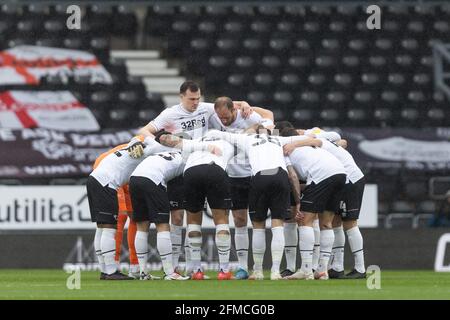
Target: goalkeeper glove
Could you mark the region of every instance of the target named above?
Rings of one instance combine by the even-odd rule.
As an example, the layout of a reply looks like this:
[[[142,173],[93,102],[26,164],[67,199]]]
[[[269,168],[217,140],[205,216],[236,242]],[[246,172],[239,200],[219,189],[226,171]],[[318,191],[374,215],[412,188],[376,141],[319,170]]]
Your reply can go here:
[[[128,153],[129,154],[131,158],[137,159],[143,156],[144,152],[145,145],[142,142],[138,141],[129,146],[127,149]]]

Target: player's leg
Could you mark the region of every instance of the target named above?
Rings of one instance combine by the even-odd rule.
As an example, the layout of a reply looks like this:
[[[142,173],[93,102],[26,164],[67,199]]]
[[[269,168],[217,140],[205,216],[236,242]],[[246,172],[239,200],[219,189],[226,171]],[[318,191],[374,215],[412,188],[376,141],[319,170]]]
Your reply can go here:
[[[280,266],[285,246],[284,221],[292,216],[289,210],[290,204],[290,185],[287,173],[283,170],[280,169],[276,175],[265,177],[267,183],[266,190],[266,194],[269,199],[269,206],[271,214],[271,229],[272,233],[271,250],[272,259],[271,276],[271,280],[278,280],[282,279],[280,272]]]
[[[290,213],[290,217],[284,221],[284,229],[285,245],[284,250],[286,261],[286,268],[282,273],[281,271],[281,276],[284,277],[291,275],[296,271],[296,265],[297,249],[298,239],[297,222],[295,221],[296,209],[294,196],[291,191],[290,196],[290,202],[291,208]]]
[[[332,225],[333,220],[336,212],[339,212],[340,205],[343,195],[346,178],[346,174],[336,174],[326,179],[318,184],[318,187],[321,201],[324,203],[324,210],[322,214],[319,213],[320,233],[320,253],[319,264],[315,274],[316,279],[326,280],[329,278],[328,273],[328,266],[335,237]]]
[[[135,177],[133,175],[130,179],[129,188],[133,210],[132,218],[136,223],[135,249],[139,265],[140,276],[139,279],[144,280],[151,280],[156,278],[149,274],[147,270],[147,265],[149,249],[148,239],[150,223],[150,214],[152,209],[149,197],[154,191],[155,184],[150,179],[142,177]]]
[[[299,269],[293,274],[284,278],[294,280],[299,280],[303,279],[308,280],[312,280],[314,279],[312,267],[313,258],[314,242],[314,237],[313,222],[316,214],[312,212],[302,211],[303,216],[303,220],[298,223],[298,230],[299,248],[301,260],[301,265]]]
[[[315,279],[328,280],[328,265],[330,258],[334,240],[334,233],[332,227],[332,223],[334,216],[334,212],[326,211],[319,215],[320,235],[320,254],[318,266],[315,272]]]
[[[236,253],[237,254],[239,267],[235,274],[235,278],[239,280],[248,279],[248,259],[249,243],[248,220],[248,209],[238,209],[236,210],[232,210],[235,228],[235,233],[234,237]]]
[[[301,279],[310,280],[314,279],[313,272],[313,257],[315,241],[315,235],[313,225],[318,212],[322,212],[324,206],[320,196],[320,185],[313,182],[304,188],[300,202],[302,206],[300,206],[303,217],[302,221],[297,220],[298,224],[299,244],[299,248],[301,259],[301,265],[297,272],[290,276],[286,277],[288,279]]]
[[[363,238],[357,223],[359,216],[362,203],[363,193],[364,193],[365,179],[362,178],[349,186],[351,189],[346,195],[346,203],[345,210],[342,215],[343,225],[345,232],[347,235],[349,245],[354,258],[355,265],[354,268],[346,277],[351,279],[366,278],[366,273],[364,259],[363,242]]]
[[[184,209],[184,185],[183,176],[178,176],[180,177],[175,178],[168,182],[167,187],[168,196],[170,205],[170,227],[172,246],[172,252],[173,262],[174,268],[180,272],[179,267],[179,258],[181,254],[183,248],[182,233],[183,229]],[[188,245],[186,241],[187,237],[187,233],[186,231],[185,245],[184,250],[185,254],[186,268],[187,269],[190,262],[189,256],[190,256]]]
[[[127,234],[127,239],[129,251],[129,257],[130,265],[129,276],[137,277],[140,273],[140,269],[135,246],[135,239],[137,231],[137,226],[136,222],[132,219],[132,212],[131,210],[128,214],[130,219]]]
[[[120,273],[117,269],[115,258],[116,245],[115,238],[117,224],[118,208],[117,191],[106,186],[104,187],[94,178],[90,176],[87,182],[88,199],[91,212],[91,220],[96,222],[98,229],[101,229],[101,235],[96,237],[97,247],[95,251],[100,250],[103,258],[104,268],[104,275],[101,277],[105,280],[128,280],[132,279]]]
[[[254,265],[253,266],[253,271],[249,278],[247,279],[252,280],[264,280],[263,267],[263,262],[264,256],[266,249],[266,234],[265,223],[266,225],[265,219],[262,221],[258,221],[257,217],[256,220],[252,220],[253,231],[252,242],[252,249]]]
[[[192,277],[193,280],[204,280],[204,273],[201,264],[202,235],[201,229],[202,217],[202,211],[193,212],[187,211],[187,230],[189,245],[191,264],[193,272]]]
[[[336,214],[333,219],[332,225],[335,238],[332,249],[332,253],[330,259],[328,273],[330,278],[338,279],[344,277],[344,254],[345,240],[345,236],[342,225],[342,220],[340,215]]]
[[[170,230],[170,226],[167,217],[167,222],[155,222],[157,233],[157,247],[161,260],[163,266],[164,274],[164,280],[188,280],[190,277],[185,277],[175,272],[173,264],[172,251],[172,247]],[[160,219],[156,219],[155,221]]]
[[[140,221],[136,222],[137,230],[135,240],[135,244],[136,252],[140,269],[140,275],[143,277],[140,279],[144,280],[147,274],[147,267],[148,255],[149,251],[148,238],[150,223],[148,220]]]
[[[182,250],[183,246],[182,235],[183,227],[184,209],[175,209],[170,211],[170,220],[171,218],[170,229],[172,246],[173,258],[173,262],[174,268],[178,270],[179,260]],[[185,238],[185,253],[186,269],[188,269],[189,258],[190,254],[188,248],[188,244]]]
[[[136,222],[132,219],[133,209],[130,196],[129,189],[129,184],[123,186],[124,196],[124,203],[125,205],[124,210],[127,214],[129,218],[129,223],[127,233],[127,238],[129,253],[129,262],[130,264],[129,269],[129,273],[128,275],[138,280],[140,273],[138,259],[136,253],[135,244],[135,240],[137,229]],[[120,209],[120,203],[119,205],[119,211]]]
[[[231,238],[229,224],[229,218],[228,209],[211,209],[215,225],[216,226],[215,241],[217,247],[219,258],[219,269],[218,280],[230,280],[233,278],[232,274],[229,269],[229,261],[231,246]]]
[[[121,187],[117,190],[118,206],[118,210],[119,214],[118,214],[116,234],[115,236],[116,244],[115,260],[117,264],[120,270],[120,259],[122,246],[123,236],[123,232],[127,219],[128,219],[125,198],[125,187]]]
[[[164,279],[169,280],[187,280],[189,277],[183,277],[174,271],[172,252],[172,246],[169,221],[170,217],[170,207],[169,200],[166,188],[161,184],[157,185],[152,182],[147,189],[146,200],[150,219],[150,223],[155,223],[157,232],[157,248],[162,264],[165,276]]]
[[[243,178],[230,178],[232,206],[232,212],[235,228],[234,240],[236,252],[238,259],[239,267],[235,273],[235,279],[240,280],[248,279],[248,260],[249,244],[248,221],[248,198],[250,186],[250,177],[245,177]]]
[[[313,259],[312,266],[313,270],[316,270],[318,266],[320,254],[320,230],[318,214],[315,214],[312,227],[313,227],[314,233],[314,240]]]
[[[119,269],[120,267],[120,262],[121,250],[123,235],[123,230],[125,225],[128,218],[126,212],[122,211],[120,211],[120,204],[119,207],[119,212],[117,224],[117,228],[115,236],[116,245],[115,258],[116,263],[118,267]]]
[[[249,196],[249,215],[253,226],[252,245],[252,251],[254,264],[252,273],[249,277],[249,280],[264,280],[263,267],[263,262],[266,249],[266,222],[269,205],[269,199],[266,197],[265,190],[264,180],[259,173],[252,178]]]
[[[366,272],[364,260],[363,242],[363,238],[357,223],[357,220],[348,220],[343,222],[344,229],[347,235],[348,240],[350,248],[354,258],[354,268],[350,273],[346,275],[346,278],[366,278]]]
[[[271,280],[278,280],[282,279],[280,272],[280,266],[285,246],[285,241],[283,221],[284,220],[280,219],[272,218],[271,223],[272,238],[271,245],[272,264],[271,271]]]
[[[207,200],[212,212],[213,219],[216,227],[215,242],[218,250],[219,260],[219,267],[218,280],[229,280],[233,278],[232,274],[229,269],[229,261],[231,246],[231,238],[229,226],[229,211],[232,207],[230,181],[228,175],[220,166],[215,164],[207,166],[206,185],[206,190]]]
[[[86,185],[88,200],[89,208],[92,222],[96,223],[96,230],[94,240],[94,247],[101,274],[100,276],[100,280],[103,280],[105,275],[106,275],[105,270],[105,265],[103,256],[101,250],[101,236],[104,229],[98,224],[96,220],[97,212],[96,203],[97,199],[95,196],[97,184],[93,181],[90,181],[92,177],[89,177]]]

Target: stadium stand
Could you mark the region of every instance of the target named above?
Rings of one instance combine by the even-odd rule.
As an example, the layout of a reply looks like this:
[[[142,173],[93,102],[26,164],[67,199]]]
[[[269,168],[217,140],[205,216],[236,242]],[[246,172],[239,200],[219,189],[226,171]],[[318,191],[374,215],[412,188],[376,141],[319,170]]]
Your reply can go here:
[[[450,6],[444,1],[430,4],[413,2],[400,5],[383,3],[382,32],[367,30],[365,6],[351,2],[338,4],[306,2],[280,4],[140,4],[141,7],[102,3],[85,5],[82,31],[70,31],[65,27],[66,5],[4,4],[0,7],[0,50],[23,44],[27,44],[85,50],[93,52],[112,76],[113,83],[109,85],[92,85],[83,78],[70,78],[67,82],[58,77],[47,77],[38,88],[44,90],[68,89],[93,112],[101,127],[105,129],[139,127],[155,116],[169,103],[163,96],[164,92],[151,78],[143,79],[141,63],[134,64],[115,51],[122,49],[158,50],[161,57],[169,62],[165,74],[179,75],[172,67],[178,65],[183,77],[201,79],[207,100],[224,94],[273,110],[276,119],[286,119],[301,127],[321,126],[327,127],[385,128],[396,127],[422,128],[448,126],[450,111],[444,95],[433,90],[433,67],[432,46],[434,42],[450,42]],[[428,175],[405,171],[388,172],[364,167],[369,183],[379,184],[380,212],[387,226],[393,226],[398,214],[417,214],[414,226],[422,226],[421,221],[434,211],[428,200]],[[402,206],[393,198],[399,194],[404,199],[414,202],[411,206]],[[17,184],[21,183],[4,180],[1,184]],[[145,6],[145,17],[142,17],[142,7]]]

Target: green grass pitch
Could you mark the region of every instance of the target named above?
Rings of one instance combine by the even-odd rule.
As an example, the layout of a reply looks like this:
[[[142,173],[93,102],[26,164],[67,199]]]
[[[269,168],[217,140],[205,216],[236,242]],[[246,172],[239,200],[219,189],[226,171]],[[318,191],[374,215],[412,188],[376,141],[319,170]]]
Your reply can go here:
[[[381,289],[375,289],[369,290],[366,285],[366,280],[290,281],[286,280],[276,281],[216,281],[216,272],[208,272],[212,280],[196,281],[99,281],[99,272],[81,272],[80,289],[69,290],[66,286],[67,279],[70,275],[62,270],[22,269],[18,270],[0,270],[0,299],[5,300],[26,299],[61,299],[66,300],[89,299],[104,299],[197,300],[262,300],[266,299],[285,300],[294,300],[359,299],[369,300],[378,299],[450,299],[450,273],[437,273],[430,271],[381,271]],[[153,275],[162,275],[154,271]],[[267,279],[270,273],[266,272]]]

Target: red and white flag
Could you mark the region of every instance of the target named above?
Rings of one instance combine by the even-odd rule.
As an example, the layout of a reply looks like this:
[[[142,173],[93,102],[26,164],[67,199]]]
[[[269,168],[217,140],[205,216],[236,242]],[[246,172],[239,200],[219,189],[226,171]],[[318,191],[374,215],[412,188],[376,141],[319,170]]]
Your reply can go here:
[[[62,77],[68,76],[81,77],[89,77],[91,83],[112,83],[112,79],[110,75],[93,54],[84,51],[76,50],[24,45],[15,47],[11,49],[0,51],[0,85],[17,85],[24,84],[35,85],[39,84],[41,78],[50,75],[58,75]]]
[[[0,94],[0,128],[20,129],[25,128],[43,128],[67,131],[96,131],[100,129],[99,124],[90,110],[83,105],[68,91],[5,91]]]

